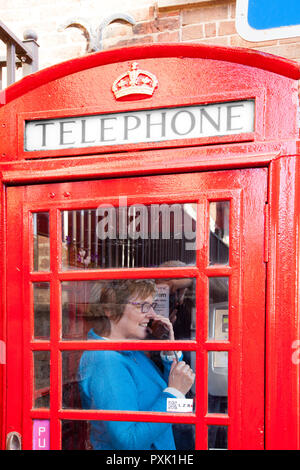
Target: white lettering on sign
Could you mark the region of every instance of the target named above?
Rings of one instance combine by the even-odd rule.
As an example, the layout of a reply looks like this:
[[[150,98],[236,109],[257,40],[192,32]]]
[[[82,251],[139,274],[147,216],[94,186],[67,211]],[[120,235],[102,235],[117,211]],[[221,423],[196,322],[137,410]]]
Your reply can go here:
[[[46,428],[44,427],[39,427],[38,432],[38,447],[41,448],[45,448],[46,446],[46,441],[45,436]]]
[[[238,101],[181,107],[108,114],[71,117],[67,118],[26,121],[25,126],[24,147],[26,151],[55,150],[73,148],[83,148],[137,143],[160,142],[172,140],[185,139],[248,133],[254,131],[254,100]]]
[[[50,448],[50,421],[48,420],[33,420],[33,450],[49,450]]]

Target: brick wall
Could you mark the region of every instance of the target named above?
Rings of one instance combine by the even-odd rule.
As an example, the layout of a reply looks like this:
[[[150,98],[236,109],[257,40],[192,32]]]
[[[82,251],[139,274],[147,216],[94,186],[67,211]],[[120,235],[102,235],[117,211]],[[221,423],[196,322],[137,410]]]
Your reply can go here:
[[[0,19],[21,39],[25,29],[34,29],[39,36],[40,68],[86,54],[87,42],[82,28],[86,27],[85,36],[89,28],[95,28],[106,18],[115,13],[128,13],[136,20],[136,25],[114,23],[106,27],[103,32],[102,48],[123,47],[139,44],[165,42],[195,42],[252,48],[300,61],[300,37],[282,40],[275,40],[255,43],[246,41],[238,36],[235,26],[235,0],[138,0],[111,0],[107,2],[96,0],[13,0],[0,0]],[[74,18],[81,22],[82,29],[72,27],[61,31],[58,28]],[[0,49],[0,54],[4,56],[4,51]]]
[[[235,25],[236,2],[232,0],[218,0],[191,2],[192,1],[180,2],[173,0],[174,7],[159,8],[158,4],[154,2],[150,8],[148,18],[141,19],[136,26],[120,28],[116,25],[112,25],[105,31],[105,48],[116,47],[122,47],[134,44],[143,43],[172,42],[176,41],[185,42],[198,42],[210,44],[251,48],[278,55],[300,61],[300,37],[296,38],[258,42],[249,42],[241,38],[237,33]],[[168,4],[173,3],[169,0]]]

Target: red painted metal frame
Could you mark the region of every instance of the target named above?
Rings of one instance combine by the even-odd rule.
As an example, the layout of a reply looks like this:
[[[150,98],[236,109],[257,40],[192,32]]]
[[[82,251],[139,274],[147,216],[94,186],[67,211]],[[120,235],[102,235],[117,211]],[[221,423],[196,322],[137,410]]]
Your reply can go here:
[[[6,448],[5,447],[6,425],[5,427],[6,419],[6,390],[5,386],[6,382],[6,353],[5,356],[2,360],[0,366],[0,441],[0,449]],[[2,279],[0,279],[0,289],[2,302],[0,308],[0,338],[6,348],[7,343],[6,324],[6,284],[3,279],[6,279],[6,266],[3,254],[0,258],[0,269],[3,274]],[[0,207],[0,215],[2,222],[6,221],[6,202],[2,184],[0,184],[0,198],[1,202]],[[7,248],[6,243],[5,223],[0,223],[0,243],[6,253]]]
[[[11,326],[21,325],[20,312],[14,310],[12,303],[7,311],[7,297],[16,302],[14,286],[22,284],[21,267],[22,250],[7,233],[7,212],[12,225],[22,226],[22,206],[19,200],[13,200],[6,206],[7,185],[40,183],[135,175],[146,175],[179,172],[264,167],[269,169],[268,221],[269,238],[266,234],[267,267],[266,352],[266,421],[265,432],[267,449],[300,449],[300,398],[299,388],[300,364],[292,362],[293,344],[300,338],[299,287],[299,244],[300,182],[297,116],[297,81],[300,77],[299,63],[251,50],[192,44],[160,44],[101,52],[60,64],[27,77],[0,93],[0,170],[1,174],[0,237],[1,255],[0,260],[2,301],[1,306],[0,339],[6,342],[9,355],[14,353],[13,344],[21,342],[21,336],[7,335],[7,317]],[[101,154],[76,156],[76,151],[60,158],[44,158],[25,161],[16,137],[22,130],[17,120],[22,118],[22,113],[32,116],[53,111],[52,117],[63,108],[69,116],[80,108],[85,112],[121,112],[125,110],[163,107],[167,101],[171,107],[194,100],[203,102],[205,96],[212,100],[222,96],[219,90],[230,82],[229,92],[238,99],[248,90],[249,95],[264,92],[264,103],[256,117],[256,129],[263,129],[253,142],[241,142],[155,150],[150,145],[144,149]],[[150,70],[157,70],[166,87],[157,89],[152,99],[132,102],[117,102],[113,100],[108,84],[102,100],[94,109],[93,92],[98,100],[98,85],[91,77],[100,75],[109,77],[116,76],[133,60],[138,60]],[[0,447],[5,448],[5,437],[20,409],[20,402],[11,403],[6,381],[8,367],[0,364]],[[190,84],[187,72],[203,66],[210,68],[210,82],[204,81],[200,97],[193,86],[201,80],[201,73],[193,75]],[[170,62],[175,65],[180,85],[173,91],[170,79]],[[12,386],[21,387],[22,358],[19,354],[19,360]],[[6,274],[6,253],[11,254],[15,269],[11,277]],[[40,280],[48,278],[45,274],[40,274]],[[249,409],[248,417],[256,410]],[[88,79],[92,85],[86,86]]]
[[[188,184],[185,175],[154,176],[147,178],[44,185],[9,189],[9,200],[21,207],[16,228],[22,230],[24,235],[23,250],[23,333],[20,323],[9,329],[24,335],[23,356],[24,397],[23,402],[23,431],[20,422],[15,422],[16,427],[24,437],[24,449],[31,449],[32,429],[32,419],[51,419],[51,444],[53,449],[60,449],[61,433],[59,419],[90,419],[103,418],[117,420],[158,421],[193,423],[197,425],[196,444],[198,449],[207,449],[207,425],[212,424],[229,425],[229,445],[233,448],[263,448],[263,440],[260,431],[263,427],[264,413],[264,364],[261,360],[256,367],[256,358],[264,356],[264,290],[254,299],[248,296],[248,287],[253,284],[251,276],[241,278],[242,264],[253,258],[252,268],[256,273],[256,281],[259,286],[266,275],[263,260],[264,226],[263,208],[266,197],[266,171],[262,169],[254,172],[247,170],[234,172],[208,173],[189,175]],[[61,300],[60,281],[67,280],[111,279],[121,277],[130,278],[197,277],[197,332],[196,341],[179,341],[175,343],[177,349],[196,351],[197,394],[196,399],[196,415],[163,414],[72,410],[61,410],[62,368],[59,351],[83,349],[139,349],[167,350],[171,345],[165,342],[120,342],[106,343],[78,341],[61,341]],[[139,203],[198,201],[198,238],[197,265],[193,267],[171,269],[119,269],[80,271],[62,271],[59,262],[61,256],[60,237],[61,229],[59,208],[67,209],[96,207],[100,202],[118,204],[117,194],[128,195],[128,204]],[[231,215],[230,226],[231,252],[229,266],[208,266],[209,200],[231,200]],[[207,339],[208,325],[208,279],[217,276],[228,276],[230,285],[230,336],[228,341],[213,341]],[[229,415],[207,414],[207,351],[229,351]],[[33,238],[31,212],[41,211],[50,210],[51,269],[49,273],[36,273],[32,271],[32,242]],[[49,281],[51,285],[51,342],[32,340],[33,330],[32,290],[28,286],[37,281]],[[51,350],[51,410],[32,409],[33,377],[32,350]],[[243,331],[251,316],[252,327],[248,326],[249,336],[251,329],[261,341],[252,348],[251,337],[244,338]],[[256,405],[256,415],[247,426],[248,432],[245,439],[242,432],[243,420],[248,421],[248,411]],[[261,209],[252,214],[253,197]],[[67,202],[63,195],[67,191],[71,194]],[[260,191],[252,190],[259,180]],[[20,284],[14,287],[15,293],[22,289]],[[13,361],[13,351],[9,352],[9,361]],[[55,194],[55,198],[49,200],[49,192]],[[16,380],[22,381],[22,371]],[[13,310],[20,313],[21,305]],[[172,193],[169,188],[177,188]],[[8,259],[10,267],[10,253]]]
[[[299,255],[300,241],[299,237],[300,221],[300,188],[299,183],[300,169],[300,158],[279,158],[273,161],[270,167],[269,198],[270,204],[270,227],[268,276],[269,282],[267,294],[266,357],[266,449],[284,449],[291,450],[300,449],[300,343],[299,280],[300,268]],[[293,345],[296,341],[298,353],[293,361]]]

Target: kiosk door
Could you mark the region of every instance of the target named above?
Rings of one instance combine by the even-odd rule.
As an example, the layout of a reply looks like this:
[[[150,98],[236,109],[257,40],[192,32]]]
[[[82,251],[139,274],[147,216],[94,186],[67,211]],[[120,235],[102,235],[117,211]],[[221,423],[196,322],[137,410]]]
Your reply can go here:
[[[23,449],[178,449],[182,450],[226,448],[231,449],[261,449],[264,445],[264,329],[265,301],[264,218],[267,195],[267,170],[263,168],[199,173],[134,177],[13,187],[7,187],[7,324],[6,431],[13,439],[20,435]],[[169,384],[168,372],[163,378],[163,363],[173,358],[187,363],[195,373],[195,381],[184,397],[169,396],[165,389]],[[147,319],[135,325],[133,334],[128,318],[121,336],[112,337],[107,324],[120,325],[103,299],[109,291],[119,298],[122,291],[127,303],[121,312],[130,304],[135,313],[146,313]],[[152,285],[151,295],[138,294],[135,287]],[[163,331],[164,321],[172,325],[176,339],[170,341],[170,330]],[[149,321],[160,314],[159,331]]]

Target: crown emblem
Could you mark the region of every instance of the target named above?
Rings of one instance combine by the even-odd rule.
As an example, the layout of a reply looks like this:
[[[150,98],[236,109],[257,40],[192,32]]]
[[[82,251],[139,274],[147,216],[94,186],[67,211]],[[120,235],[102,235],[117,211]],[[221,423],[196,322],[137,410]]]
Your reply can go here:
[[[112,90],[117,100],[118,99],[130,95],[145,95],[152,96],[153,93],[158,84],[158,82],[155,75],[147,71],[142,70],[138,68],[138,62],[133,62],[130,70],[123,74],[118,77],[114,82],[112,86]]]

